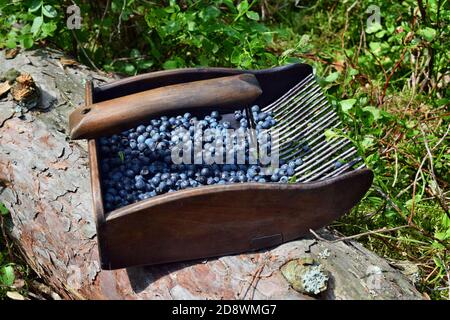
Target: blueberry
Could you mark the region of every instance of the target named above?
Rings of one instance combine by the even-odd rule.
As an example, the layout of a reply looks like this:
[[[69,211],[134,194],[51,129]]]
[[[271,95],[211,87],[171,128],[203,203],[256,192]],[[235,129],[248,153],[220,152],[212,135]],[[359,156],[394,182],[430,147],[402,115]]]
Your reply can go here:
[[[141,125],[136,128],[136,132],[141,134],[141,133],[145,132],[146,128],[146,126],[142,125]]]
[[[145,150],[146,146],[144,143],[143,143],[138,143],[137,147],[139,151],[143,152],[141,151]]]
[[[284,176],[282,176],[279,181],[279,182],[283,183],[287,183],[289,181],[288,177]]]
[[[268,121],[264,121],[261,126],[262,129],[269,129],[271,127],[271,123]]]
[[[130,170],[128,170],[125,172],[126,176],[130,177],[134,177],[135,174],[134,171],[129,169]]]
[[[160,184],[161,180],[158,176],[154,176],[151,180],[151,182],[154,186],[158,186]]]
[[[247,176],[251,178],[255,177],[257,174],[257,173],[254,169],[250,168],[247,172]]]
[[[255,105],[251,107],[251,111],[255,113],[259,112],[260,110],[259,106],[257,105]]]
[[[208,177],[210,175],[210,171],[208,167],[207,169],[206,167],[202,169],[200,173],[201,173],[202,176]]]
[[[215,119],[219,119],[220,115],[218,111],[212,111],[211,113],[211,117]]]
[[[137,141],[138,144],[140,144],[144,143],[145,139],[146,138],[142,135],[139,135],[136,141]]]
[[[288,176],[293,176],[295,173],[295,169],[291,167],[290,166],[287,170],[287,172],[286,170]]]
[[[275,182],[279,181],[280,177],[276,174],[273,174],[271,177],[271,181]]]

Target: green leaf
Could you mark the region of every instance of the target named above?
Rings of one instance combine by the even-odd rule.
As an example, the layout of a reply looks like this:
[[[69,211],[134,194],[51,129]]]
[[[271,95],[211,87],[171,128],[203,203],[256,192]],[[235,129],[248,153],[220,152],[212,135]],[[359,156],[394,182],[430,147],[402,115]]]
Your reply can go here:
[[[338,72],[334,72],[330,74],[329,74],[324,80],[329,83],[335,82],[339,77],[340,73]]]
[[[119,159],[120,159],[123,164],[125,160],[125,155],[123,151],[119,151],[118,153]]]
[[[252,20],[258,21],[260,18],[258,12],[252,11],[247,11],[246,14],[247,17]]]
[[[293,176],[289,178],[288,183],[292,183],[290,184],[295,183],[297,182],[297,180],[296,176]]]
[[[213,6],[208,6],[207,8],[201,11],[200,10],[199,17],[203,19],[201,20],[207,21],[217,18],[221,13],[219,9]]]
[[[33,23],[30,30],[33,34],[33,35],[35,38],[40,31],[43,23],[43,18],[42,16],[38,16],[34,18]]]
[[[340,135],[336,132],[332,130],[334,129],[327,129],[324,133],[326,140],[328,141],[339,136]]]
[[[361,148],[362,146],[363,150],[366,150],[371,147],[374,143],[374,138],[369,136],[365,136],[361,143]]]
[[[370,34],[380,31],[382,28],[381,24],[377,23],[371,23],[366,29],[366,33]]]
[[[386,35],[386,31],[384,30],[380,31],[375,34],[376,37],[380,39]]]
[[[450,230],[450,218],[445,214],[443,214],[442,221],[442,223],[441,221],[443,227]]]
[[[223,3],[233,12],[237,11],[236,10],[236,7],[233,2],[232,0],[223,0]]]
[[[30,36],[32,35],[24,35],[21,40],[21,44],[25,49],[29,49],[33,46],[34,42],[32,37]]]
[[[152,67],[154,63],[152,60],[141,60],[137,62],[137,65],[139,69],[144,70],[148,69]]]
[[[366,112],[368,112],[373,116],[373,120],[375,121],[381,118],[381,113],[379,109],[375,107],[371,106],[367,106],[362,109],[362,110]]]
[[[9,211],[3,203],[0,203],[0,214],[4,216],[10,213],[9,212]]]
[[[196,25],[197,24],[193,21],[188,21],[187,23],[188,31],[195,31]]]
[[[356,101],[356,99],[348,99],[340,102],[341,108],[344,113],[348,113],[351,108],[355,105]]]
[[[53,33],[57,28],[57,26],[55,22],[48,22],[43,24],[41,28],[42,32],[42,37],[45,37],[53,35]]]
[[[31,3],[30,7],[28,9],[29,12],[35,12],[40,9],[42,5],[42,1],[40,0],[33,0]]]
[[[137,49],[132,49],[130,52],[130,57],[133,58],[139,58],[141,55],[140,51]]]
[[[436,36],[437,35],[437,31],[435,29],[428,27],[418,30],[417,34],[423,38],[427,41],[431,42]]]
[[[14,282],[15,278],[14,269],[11,265],[9,265],[2,267],[0,270],[0,284],[7,286],[12,286]]]
[[[379,42],[370,42],[369,45],[371,51],[375,54],[379,54],[381,51],[381,43]]]
[[[42,13],[46,16],[50,18],[55,18],[57,15],[58,14],[55,8],[50,5],[44,5],[42,8]]]
[[[17,44],[16,38],[10,37],[9,36],[5,44],[7,46],[5,47],[12,48],[16,48]]]
[[[136,69],[134,65],[130,63],[126,63],[128,64],[125,64],[124,69],[125,73],[132,75],[136,72]]]
[[[178,64],[176,60],[168,60],[163,64],[163,68],[166,69],[174,69],[178,67]]]
[[[239,13],[240,14],[241,14],[247,10],[249,9],[249,4],[247,0],[244,0],[242,1],[238,4],[237,9]]]

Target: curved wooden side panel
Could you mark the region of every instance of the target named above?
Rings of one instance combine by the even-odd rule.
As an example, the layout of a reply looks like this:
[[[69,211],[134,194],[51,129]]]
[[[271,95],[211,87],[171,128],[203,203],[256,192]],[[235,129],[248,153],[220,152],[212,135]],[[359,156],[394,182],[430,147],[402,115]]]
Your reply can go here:
[[[246,73],[250,73],[255,75],[264,93],[254,103],[261,105],[266,105],[274,101],[308,75],[312,73],[312,67],[306,64],[291,64],[284,66],[261,70],[244,70],[228,68],[187,68],[153,72],[126,78],[119,80],[94,88],[94,103],[103,101],[147,90],[153,89],[165,86],[172,85],[194,81],[204,80]]]
[[[100,242],[102,254],[102,268],[113,269],[137,265],[148,265],[237,253],[280,244],[307,234],[309,229],[316,229],[324,226],[350,210],[364,195],[372,183],[373,174],[370,170],[364,169],[351,172],[328,180],[305,184],[242,184],[202,187],[160,196],[125,207],[109,214],[102,229],[104,241]]]

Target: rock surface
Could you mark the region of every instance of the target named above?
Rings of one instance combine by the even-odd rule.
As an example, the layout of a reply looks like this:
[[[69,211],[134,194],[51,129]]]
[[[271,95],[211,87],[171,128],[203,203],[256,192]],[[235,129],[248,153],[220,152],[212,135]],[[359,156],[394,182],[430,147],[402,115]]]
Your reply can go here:
[[[67,135],[67,118],[74,107],[83,103],[85,80],[91,79],[98,84],[112,79],[95,73],[80,65],[63,65],[61,52],[49,50],[20,52],[14,59],[5,59],[5,52],[0,51],[0,74],[12,68],[31,74],[41,93],[39,104],[31,110],[17,107],[10,94],[0,99],[0,199],[12,213],[8,231],[35,271],[64,298],[83,299],[318,299],[421,299],[422,297],[407,278],[381,258],[354,241],[331,242],[309,238],[291,242],[268,250],[207,260],[109,271],[100,270],[99,266],[94,219],[92,211],[87,151],[86,142],[70,141]],[[318,296],[310,296],[294,291],[279,269],[289,261],[300,258],[314,259],[329,276],[326,290]],[[322,230],[321,236],[332,240],[336,237],[330,231]]]

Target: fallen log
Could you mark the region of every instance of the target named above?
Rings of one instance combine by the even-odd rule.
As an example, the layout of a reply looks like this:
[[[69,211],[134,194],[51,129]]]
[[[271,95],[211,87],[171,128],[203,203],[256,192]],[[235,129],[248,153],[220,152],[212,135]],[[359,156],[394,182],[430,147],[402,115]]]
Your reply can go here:
[[[101,270],[99,265],[94,218],[92,210],[87,145],[82,141],[71,141],[68,137],[67,121],[69,113],[84,100],[84,82],[89,79],[99,83],[112,80],[81,65],[65,65],[61,52],[49,50],[20,52],[14,59],[7,59],[4,52],[0,52],[0,74],[12,68],[20,72],[30,74],[40,91],[39,103],[31,109],[17,103],[7,93],[0,97],[0,200],[11,211],[11,220],[7,230],[33,270],[62,297],[70,299],[362,299],[422,299],[421,295],[407,277],[384,260],[355,241],[336,241],[336,235],[328,230],[320,230],[321,238],[313,237],[298,240],[267,250],[206,260],[147,267],[138,267],[111,271]],[[318,273],[322,278],[312,290],[303,278],[305,274],[313,275]]]

